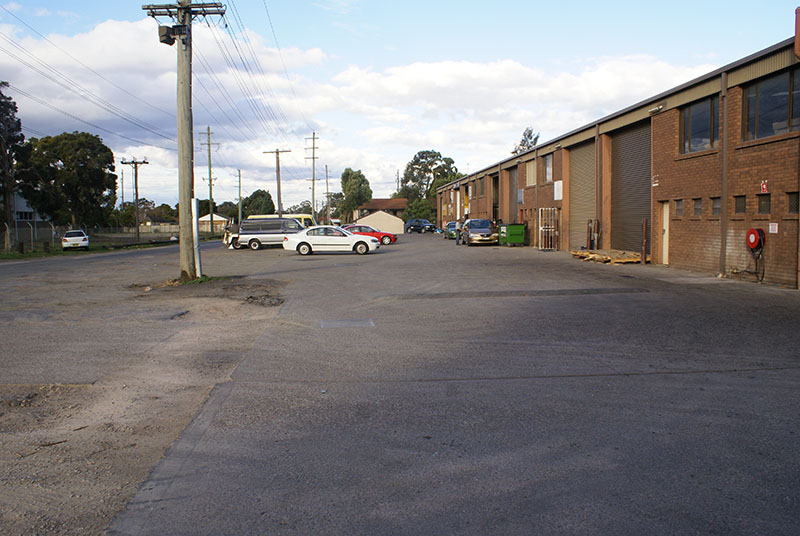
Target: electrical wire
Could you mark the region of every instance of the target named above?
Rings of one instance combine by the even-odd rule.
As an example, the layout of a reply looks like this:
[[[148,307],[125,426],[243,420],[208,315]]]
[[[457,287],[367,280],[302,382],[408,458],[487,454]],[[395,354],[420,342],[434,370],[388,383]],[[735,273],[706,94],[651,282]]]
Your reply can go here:
[[[142,145],[155,147],[170,151],[177,151],[176,148],[165,147],[126,136],[110,130],[98,125],[80,118],[53,105],[48,102],[10,84],[7,86],[14,91],[30,99],[39,104],[68,117],[92,127],[110,134],[133,142]]]
[[[175,114],[158,107],[142,99],[104,76],[84,63],[79,59],[60,47],[25,21],[4,6],[0,7],[6,12],[42,39],[98,77],[136,100],[149,107],[166,115],[174,118]]]
[[[138,128],[145,130],[170,141],[175,141],[175,139],[158,132],[154,126],[150,126],[113,104],[103,99],[60,72],[25,49],[0,31],[0,37],[16,48],[42,67],[40,68],[19,56],[10,50],[0,46],[0,50],[10,57],[54,83],[81,98]]]
[[[273,36],[284,73],[295,101],[297,102],[297,97],[283,58],[282,53],[271,17],[266,0],[263,0],[263,3],[269,25]],[[298,106],[298,110],[303,118],[304,123],[309,130],[313,130],[302,111],[301,107]],[[234,0],[230,0],[232,5]]]

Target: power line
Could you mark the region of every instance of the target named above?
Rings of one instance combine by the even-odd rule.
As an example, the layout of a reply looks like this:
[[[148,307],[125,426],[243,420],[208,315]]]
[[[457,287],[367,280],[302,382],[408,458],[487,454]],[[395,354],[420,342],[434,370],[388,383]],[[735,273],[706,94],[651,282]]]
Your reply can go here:
[[[104,76],[84,63],[82,61],[60,47],[38,31],[25,21],[4,6],[0,6],[7,13],[17,20],[42,39],[50,44],[55,48],[78,63],[85,68],[100,78],[121,91],[149,107],[164,114],[174,118],[174,114],[164,110],[142,99]]]
[[[122,109],[93,93],[42,60],[1,32],[0,37],[41,66],[43,70],[15,54],[10,50],[0,47],[0,51],[4,52],[9,56],[30,69],[79,97],[112,114],[138,128],[144,129],[158,136],[171,141],[176,140],[157,131],[155,126],[146,124]]]
[[[142,145],[155,147],[170,151],[176,151],[175,148],[166,147],[150,143],[123,135],[100,126],[80,118],[53,105],[10,84],[9,83],[8,87],[20,94],[38,103],[43,106],[47,107],[72,119],[80,122],[92,127],[110,134],[133,142]]]
[[[295,93],[294,88],[285,65],[282,55],[282,53],[270,14],[267,5],[266,0],[262,0],[271,31],[273,36],[284,73],[296,103],[297,101],[297,97]],[[306,124],[307,128],[312,129],[308,122],[300,107],[298,105],[298,110],[303,118],[304,123]]]

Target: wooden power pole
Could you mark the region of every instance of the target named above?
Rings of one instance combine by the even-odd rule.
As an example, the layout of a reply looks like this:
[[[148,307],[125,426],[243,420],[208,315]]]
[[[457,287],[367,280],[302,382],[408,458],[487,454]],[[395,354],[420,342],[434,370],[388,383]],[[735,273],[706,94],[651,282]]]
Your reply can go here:
[[[135,224],[135,232],[136,242],[138,243],[140,239],[140,233],[139,226],[140,226],[138,198],[138,166],[149,164],[146,158],[140,161],[135,160],[135,157],[134,159],[127,161],[125,159],[121,160],[121,164],[126,165],[132,165],[134,173],[134,202]]]
[[[193,125],[191,96],[192,46],[191,34],[193,18],[197,16],[224,15],[225,9],[222,3],[193,3],[189,0],[180,0],[175,4],[154,4],[141,6],[149,16],[155,18],[161,16],[171,17],[177,24],[173,26],[159,26],[159,38],[162,43],[172,46],[177,40],[177,112],[179,196],[180,280],[194,280],[202,275],[198,271],[199,250],[195,250],[195,244],[193,233],[191,206],[194,195],[193,152]]]
[[[291,152],[291,150],[281,150],[277,149],[273,151],[264,151],[263,154],[269,154],[274,153],[276,156],[276,168],[277,190],[277,206],[279,218],[283,216],[283,211],[281,195],[280,170],[280,160],[279,156],[281,152],[282,153]]]

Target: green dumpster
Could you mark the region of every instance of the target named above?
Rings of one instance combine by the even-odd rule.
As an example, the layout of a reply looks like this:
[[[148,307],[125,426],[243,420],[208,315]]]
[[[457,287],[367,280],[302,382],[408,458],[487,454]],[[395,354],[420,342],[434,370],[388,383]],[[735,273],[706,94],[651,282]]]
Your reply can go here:
[[[513,245],[524,244],[525,238],[525,223],[520,224],[501,224],[499,230],[499,244],[509,246]]]

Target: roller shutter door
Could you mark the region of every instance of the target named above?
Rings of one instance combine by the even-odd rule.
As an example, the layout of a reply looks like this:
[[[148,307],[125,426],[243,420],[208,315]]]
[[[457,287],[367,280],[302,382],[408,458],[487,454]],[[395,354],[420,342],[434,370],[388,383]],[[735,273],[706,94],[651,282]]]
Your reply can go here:
[[[651,130],[650,121],[648,120],[612,134],[611,232],[611,248],[629,251],[641,251],[642,235],[642,222],[644,218],[650,219],[651,207]],[[648,224],[648,252],[650,244],[650,230]]]
[[[595,191],[595,146],[593,140],[570,148],[569,153],[569,169],[570,173],[569,196],[569,247],[574,250],[586,245],[587,227],[588,220],[596,218],[595,211],[596,204]]]

